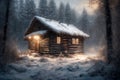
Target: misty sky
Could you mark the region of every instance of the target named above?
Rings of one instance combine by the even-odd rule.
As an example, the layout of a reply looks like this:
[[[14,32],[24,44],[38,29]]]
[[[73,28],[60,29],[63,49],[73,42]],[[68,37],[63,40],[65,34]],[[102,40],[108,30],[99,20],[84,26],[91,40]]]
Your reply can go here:
[[[81,13],[84,8],[88,7],[88,5],[87,5],[89,0],[55,0],[57,6],[59,6],[60,2],[63,2],[64,4],[69,3],[73,9],[75,9],[78,13]],[[35,2],[38,6],[39,0],[35,0]],[[50,0],[48,0],[49,2]],[[87,5],[87,6],[86,5]]]

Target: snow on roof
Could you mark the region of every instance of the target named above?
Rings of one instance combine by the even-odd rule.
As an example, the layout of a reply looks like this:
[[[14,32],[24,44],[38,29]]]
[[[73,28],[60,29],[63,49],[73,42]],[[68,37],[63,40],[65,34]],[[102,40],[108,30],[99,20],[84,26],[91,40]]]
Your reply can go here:
[[[46,30],[41,30],[43,31],[39,31],[33,32],[25,36],[26,37],[32,36],[35,35],[42,35],[46,33],[48,31]]]
[[[35,16],[33,20],[33,22],[35,18],[36,19],[45,25],[47,26],[45,27],[48,27],[52,30],[57,33],[64,33],[68,34],[72,36],[76,36],[89,37],[89,35],[80,30],[76,27],[73,25],[68,24],[70,25],[68,25],[64,23],[60,23],[57,21],[44,18],[43,17]]]

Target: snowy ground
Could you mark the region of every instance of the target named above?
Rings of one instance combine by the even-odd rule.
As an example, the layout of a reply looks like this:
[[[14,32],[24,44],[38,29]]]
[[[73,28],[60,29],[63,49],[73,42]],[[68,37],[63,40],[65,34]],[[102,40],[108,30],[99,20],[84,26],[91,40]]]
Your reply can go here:
[[[0,76],[0,80],[105,80],[105,77],[104,79],[106,73],[105,72],[106,71],[111,67],[106,65],[102,60],[103,60],[103,58],[97,55],[75,55],[72,57],[71,58],[61,57],[53,58],[55,57],[35,57],[32,55],[33,56],[28,55],[30,56],[25,56],[21,58],[22,59],[14,63],[8,65],[9,71],[5,74],[1,74]],[[102,71],[104,70],[104,72],[103,73]]]

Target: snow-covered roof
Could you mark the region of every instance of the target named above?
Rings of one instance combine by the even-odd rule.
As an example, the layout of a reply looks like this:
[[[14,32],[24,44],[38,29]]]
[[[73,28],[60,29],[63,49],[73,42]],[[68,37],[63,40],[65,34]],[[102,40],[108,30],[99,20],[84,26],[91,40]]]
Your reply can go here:
[[[42,35],[46,33],[48,31],[46,30],[41,30],[43,31],[39,31],[33,32],[25,36],[27,37],[35,35]]]
[[[36,19],[42,23],[47,27],[54,31],[54,32],[59,33],[64,33],[68,34],[72,36],[76,36],[89,37],[89,35],[80,30],[76,27],[73,25],[69,24],[69,25],[64,23],[60,23],[57,21],[44,18],[43,17],[35,16],[33,20],[33,22],[35,18]],[[37,33],[37,32],[36,31],[36,33]],[[35,34],[35,33],[34,32],[34,34]]]

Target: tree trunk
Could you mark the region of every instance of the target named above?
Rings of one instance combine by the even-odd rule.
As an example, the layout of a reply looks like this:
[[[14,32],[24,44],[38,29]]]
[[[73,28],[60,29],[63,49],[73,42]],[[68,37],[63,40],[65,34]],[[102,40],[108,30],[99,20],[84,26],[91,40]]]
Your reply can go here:
[[[111,55],[113,54],[113,49],[112,36],[113,35],[112,32],[112,20],[110,8],[109,0],[104,0],[105,13],[106,23],[106,33],[107,47],[107,59],[108,63],[111,63],[112,57]]]
[[[6,47],[7,37],[7,33],[8,23],[9,13],[10,1],[12,0],[5,0],[6,2],[6,9],[5,20],[5,24],[3,30],[4,28],[3,33],[3,38],[2,43],[3,41],[2,46],[2,53],[0,55],[0,68],[3,69],[5,65],[5,61],[4,56],[6,56],[5,53]]]

